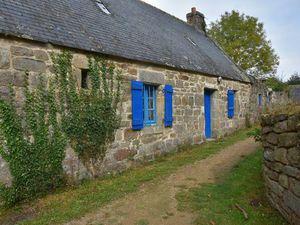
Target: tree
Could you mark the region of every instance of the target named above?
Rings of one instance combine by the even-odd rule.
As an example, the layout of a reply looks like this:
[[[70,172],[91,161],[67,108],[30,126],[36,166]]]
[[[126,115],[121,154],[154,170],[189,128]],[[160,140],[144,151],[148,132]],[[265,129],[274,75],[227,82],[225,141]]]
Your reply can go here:
[[[297,72],[295,72],[295,73],[291,75],[291,76],[287,82],[287,84],[292,85],[296,85],[300,84],[300,74]]]
[[[287,90],[288,86],[287,84],[283,82],[283,81],[280,77],[276,76],[272,76],[272,77],[267,78],[266,83],[267,87],[272,88],[273,91],[283,91]]]
[[[257,77],[262,77],[268,75],[273,75],[276,73],[279,62],[279,58],[272,47],[270,39],[268,41],[264,30],[263,23],[259,22],[257,18],[243,14],[233,10],[231,13],[227,12],[223,15],[221,15],[221,19],[211,23],[207,34],[214,39],[233,60],[238,65],[245,70],[247,74]]]

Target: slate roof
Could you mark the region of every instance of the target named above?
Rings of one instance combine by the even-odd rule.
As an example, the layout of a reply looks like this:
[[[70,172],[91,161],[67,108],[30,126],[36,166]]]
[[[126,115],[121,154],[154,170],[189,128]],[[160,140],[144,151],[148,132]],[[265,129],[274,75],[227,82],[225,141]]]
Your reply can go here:
[[[168,66],[222,77],[230,79],[249,82],[248,78],[223,52],[213,41],[190,25],[150,5],[138,0],[101,0],[107,9],[111,12],[111,16],[106,14],[96,5],[96,0],[0,0],[0,34],[15,36],[47,43],[121,57],[134,60]]]

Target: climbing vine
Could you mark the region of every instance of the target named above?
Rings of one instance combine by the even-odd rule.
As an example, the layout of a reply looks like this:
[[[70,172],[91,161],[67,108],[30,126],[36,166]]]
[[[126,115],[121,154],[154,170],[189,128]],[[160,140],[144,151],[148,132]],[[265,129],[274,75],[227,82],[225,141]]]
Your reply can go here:
[[[35,89],[30,90],[28,83],[29,77],[28,72],[26,75],[25,102],[23,108],[22,113],[18,115],[15,105],[15,98],[13,89],[11,88],[9,101],[0,100],[0,132],[1,136],[0,143],[0,153],[9,166],[10,172],[13,178],[12,185],[8,187],[1,186],[0,191],[0,196],[8,206],[20,201],[31,199],[39,194],[44,193],[61,185],[63,181],[63,173],[62,162],[64,158],[64,152],[66,143],[66,139],[57,120],[57,111],[53,87],[51,86],[47,92],[46,85],[41,76],[38,87]]]
[[[120,101],[120,92],[121,76],[112,63],[96,57],[89,57],[88,89],[81,89],[72,70],[72,56],[69,52],[53,53],[52,58],[54,63],[55,77],[46,82],[41,74],[37,88],[32,88],[29,84],[29,73],[26,73],[26,83],[24,93],[25,101],[20,110],[16,106],[14,90],[11,86],[9,100],[0,99],[0,155],[8,164],[13,179],[11,186],[0,185],[0,197],[8,206],[20,201],[31,199],[58,187],[64,183],[64,179],[62,163],[65,157],[65,149],[68,142],[77,153],[79,157],[92,165],[101,161],[105,155],[108,144],[113,140],[115,130],[119,127],[118,105]]]
[[[72,55],[67,52],[52,56],[55,66],[56,80],[58,87],[58,103],[62,120],[62,126],[73,148],[84,161],[89,163],[92,167],[98,162],[102,160],[106,152],[107,146],[113,139],[115,130],[119,127],[119,117],[117,114],[117,108],[120,101],[120,92],[121,76],[120,72],[115,70],[114,64],[110,63],[103,59],[90,57],[88,61],[88,83],[89,89],[80,88],[77,81],[72,73]]]

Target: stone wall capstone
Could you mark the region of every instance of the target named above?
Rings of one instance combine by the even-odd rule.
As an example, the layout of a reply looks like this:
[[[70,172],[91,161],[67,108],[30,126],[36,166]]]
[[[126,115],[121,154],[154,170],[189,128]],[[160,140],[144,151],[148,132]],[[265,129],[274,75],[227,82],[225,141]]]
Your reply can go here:
[[[299,110],[291,114],[285,113],[263,115],[261,120],[262,128],[262,139],[264,150],[264,176],[267,196],[272,205],[292,224],[296,225],[300,225],[300,106]]]

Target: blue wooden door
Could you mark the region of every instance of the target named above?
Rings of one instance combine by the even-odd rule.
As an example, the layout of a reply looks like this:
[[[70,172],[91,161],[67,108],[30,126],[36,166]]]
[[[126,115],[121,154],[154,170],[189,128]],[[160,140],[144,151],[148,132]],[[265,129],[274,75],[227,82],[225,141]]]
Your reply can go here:
[[[207,90],[205,90],[204,95],[204,100],[205,116],[205,134],[206,138],[210,138],[212,137],[211,120],[211,91]]]

